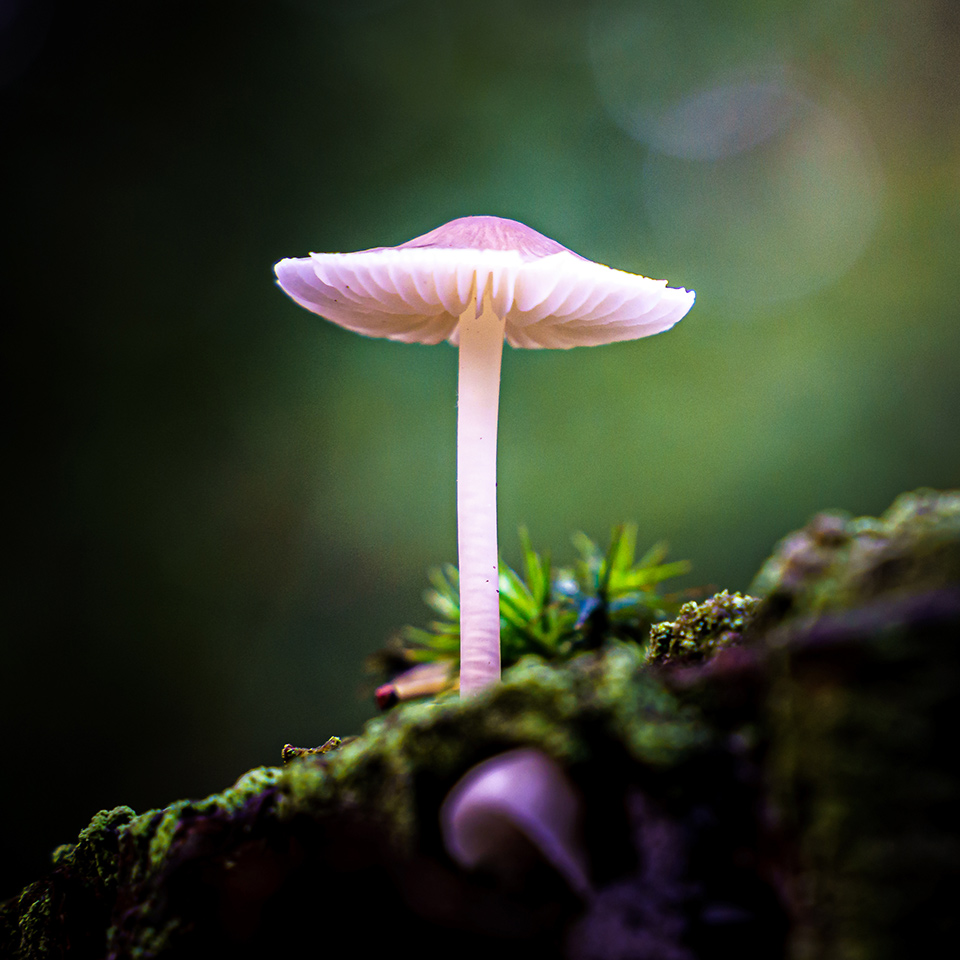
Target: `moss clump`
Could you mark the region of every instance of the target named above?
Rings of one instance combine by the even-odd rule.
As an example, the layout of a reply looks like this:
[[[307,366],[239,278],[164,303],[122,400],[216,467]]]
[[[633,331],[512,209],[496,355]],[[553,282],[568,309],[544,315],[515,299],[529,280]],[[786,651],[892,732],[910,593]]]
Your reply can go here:
[[[960,893],[960,856],[955,812],[960,801],[960,768],[954,732],[960,725],[960,665],[956,640],[960,629],[960,493],[922,490],[900,496],[878,519],[822,512],[801,530],[784,537],[751,586],[764,598],[751,628],[766,649],[763,730],[769,747],[765,766],[773,803],[796,847],[800,872],[794,879],[794,896],[799,907],[794,929],[794,955],[829,960],[858,956],[892,960],[913,953],[937,953],[937,940],[952,940],[958,929],[952,903]]]
[[[901,495],[879,518],[857,517],[838,511],[817,514],[806,527],[783,538],[755,577],[750,592],[766,599],[761,616],[765,626],[784,618],[850,608],[891,591],[917,593],[960,581],[960,492],[923,490]]]
[[[7,956],[2,947],[9,944],[11,957],[24,958],[59,956],[63,943],[70,944],[71,956],[98,956],[104,941],[104,935],[118,890],[119,847],[121,834],[135,816],[130,807],[122,806],[97,813],[91,822],[80,834],[76,843],[62,845],[53,852],[54,870],[49,877],[26,888],[19,898],[9,901],[0,908],[0,955]]]
[[[350,953],[369,957],[408,943],[423,957],[447,957],[453,935],[461,958],[556,956],[582,960],[612,956],[820,960],[936,953],[938,943],[956,932],[953,906],[960,894],[956,812],[960,799],[960,764],[954,741],[960,707],[960,496],[926,491],[903,497],[878,520],[826,514],[783,541],[756,580],[764,600],[727,593],[684,607],[674,621],[654,629],[649,647],[611,633],[598,648],[559,661],[525,655],[480,697],[402,704],[326,752],[288,749],[284,768],[257,768],[223,793],[140,814],[123,807],[100,813],[74,843],[57,848],[51,874],[0,907],[0,955],[16,958],[160,958],[293,956],[315,952],[336,932],[348,931]],[[454,785],[479,762],[518,746],[536,748],[556,760],[584,805],[583,827],[594,892],[583,898],[542,864],[536,880],[516,890],[457,867],[445,851],[438,813]]]
[[[443,696],[433,703],[407,703],[368,723],[362,734],[329,751],[292,758],[284,767],[253,770],[228,790],[199,801],[187,800],[136,816],[127,807],[97,815],[76,845],[59,848],[51,878],[4,907],[7,942],[24,957],[44,956],[61,948],[66,929],[60,908],[67,867],[84,861],[91,882],[101,882],[99,930],[91,930],[89,956],[143,957],[217,954],[232,937],[243,943],[243,956],[296,942],[298,930],[282,926],[289,910],[308,911],[333,898],[354,896],[378,916],[423,932],[423,918],[404,906],[411,890],[434,889],[419,871],[441,876],[471,902],[494,894],[460,889],[476,882],[453,874],[442,844],[437,810],[455,783],[478,762],[517,746],[534,746],[557,760],[585,791],[620,811],[625,780],[642,779],[649,790],[665,797],[682,797],[685,810],[693,782],[702,807],[720,782],[706,771],[718,749],[717,740],[692,706],[683,706],[644,666],[642,649],[635,644],[615,643],[559,665],[529,655],[505,673],[503,682],[471,700]],[[622,860],[627,842],[621,812],[609,819],[621,832],[611,834],[605,821],[597,828],[598,862]],[[535,911],[523,920],[539,930],[546,921]],[[727,774],[726,789],[741,789]],[[558,920],[551,912],[550,929],[556,933]]]
[[[645,654],[649,663],[666,664],[693,664],[709,659],[720,649],[739,643],[760,602],[756,597],[722,591],[704,602],[683,604],[675,621],[653,625]]]
[[[417,828],[425,813],[418,783],[434,784],[430,799],[448,789],[473,765],[497,753],[520,745],[537,747],[567,765],[584,761],[590,754],[590,738],[598,721],[639,762],[661,765],[679,764],[711,740],[692,707],[682,707],[655,679],[643,675],[643,652],[633,644],[615,644],[600,652],[580,655],[568,664],[554,664],[530,655],[505,672],[502,683],[467,701],[449,695],[432,702],[405,704],[368,723],[363,734],[324,758],[306,757],[288,764],[281,778],[279,816],[288,818],[306,812],[313,815],[335,803],[362,809],[386,827],[396,842],[407,849],[418,842]]]
[[[198,818],[227,818],[239,811],[251,800],[260,796],[279,779],[279,770],[267,766],[248,771],[231,788],[200,800],[183,800],[159,811],[151,811],[132,819],[129,826],[124,832],[124,840],[140,846],[146,843],[147,859],[137,865],[137,871],[128,877],[132,880],[138,880],[160,869],[169,856],[171,845],[176,841],[183,824]]]
[[[117,880],[121,895],[118,900],[124,907],[119,916],[115,913],[107,938],[108,947],[121,957],[127,949],[135,955],[154,956],[171,940],[183,924],[181,916],[164,917],[154,893],[166,884],[184,861],[193,857],[214,838],[220,839],[257,815],[261,807],[272,803],[274,787],[281,773],[277,768],[262,767],[249,771],[228,789],[200,800],[182,800],[160,810],[153,810],[132,818],[120,829]]]
[[[914,594],[895,591],[853,610],[835,610],[785,624],[771,633],[763,730],[769,746],[765,765],[773,803],[788,834],[795,838],[800,872],[794,879],[795,898],[803,908],[795,927],[796,956],[835,960],[858,956],[887,960],[939,952],[938,941],[952,940],[960,930],[953,905],[960,892],[960,846],[956,814],[960,804],[960,763],[955,732],[960,726],[960,590],[956,586]]]

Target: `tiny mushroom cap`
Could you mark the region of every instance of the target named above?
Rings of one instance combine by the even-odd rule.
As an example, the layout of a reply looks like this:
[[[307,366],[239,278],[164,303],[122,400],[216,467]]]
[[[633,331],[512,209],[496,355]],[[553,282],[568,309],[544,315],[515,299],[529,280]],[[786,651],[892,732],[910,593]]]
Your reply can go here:
[[[586,259],[522,223],[489,215],[459,218],[403,244],[349,253],[328,253],[281,260],[275,268],[279,284],[295,302],[353,332],[407,342],[434,343],[459,341],[459,322],[472,298],[479,314],[484,296],[489,295],[494,312],[505,321],[505,337],[510,346],[526,348],[564,348],[599,345],[643,337],[669,329],[688,312],[694,301],[694,292],[666,286],[666,282],[624,272]]]
[[[559,764],[541,751],[531,748],[520,748],[494,756],[471,769],[454,787],[443,802],[440,812],[441,829],[445,847],[452,858],[466,869],[484,868],[507,879],[529,865],[525,844],[529,845],[566,880],[572,890],[586,900],[592,895],[586,851],[582,835],[583,800]]]
[[[295,302],[353,332],[400,341],[432,344],[447,340],[459,347],[458,460],[458,527],[461,625],[460,694],[471,695],[500,677],[498,562],[496,518],[496,446],[500,367],[503,341],[522,348],[566,348],[598,345],[640,338],[667,330],[683,317],[693,304],[695,293],[589,261],[520,222],[489,216],[459,218],[398,246],[280,260],[275,267],[279,285]]]

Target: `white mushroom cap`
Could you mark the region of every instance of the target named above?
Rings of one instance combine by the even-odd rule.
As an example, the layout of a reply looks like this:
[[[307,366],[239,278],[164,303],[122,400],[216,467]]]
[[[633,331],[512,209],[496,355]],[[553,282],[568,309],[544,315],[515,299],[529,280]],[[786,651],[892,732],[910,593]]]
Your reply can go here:
[[[582,798],[556,761],[534,748],[519,748],[493,757],[472,768],[453,788],[441,807],[440,816],[444,845],[453,859],[468,869],[484,867],[508,876],[520,862],[523,851],[518,849],[516,834],[523,836],[564,877],[575,892],[587,899],[591,893],[586,852],[581,833],[583,810]]]
[[[404,244],[349,253],[328,253],[281,260],[274,268],[281,288],[300,305],[348,329],[366,335],[407,342],[437,343],[445,339],[457,345],[459,320],[473,297],[479,314],[485,293],[489,293],[495,313],[505,319],[505,339],[516,348],[565,348],[597,345],[640,338],[668,329],[684,316],[694,302],[694,292],[666,286],[666,282],[624,272],[587,260],[523,224],[503,218],[480,216],[459,218]]]

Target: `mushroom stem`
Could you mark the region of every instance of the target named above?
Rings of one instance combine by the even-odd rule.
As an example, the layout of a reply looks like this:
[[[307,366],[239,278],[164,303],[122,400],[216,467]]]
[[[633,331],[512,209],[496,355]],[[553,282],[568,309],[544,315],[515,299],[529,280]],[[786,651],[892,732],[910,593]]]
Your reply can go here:
[[[469,306],[459,318],[459,375],[457,484],[460,610],[460,690],[463,698],[500,679],[500,639],[496,483],[496,449],[500,372],[505,322],[493,309],[489,285],[485,285],[481,307],[472,295]]]

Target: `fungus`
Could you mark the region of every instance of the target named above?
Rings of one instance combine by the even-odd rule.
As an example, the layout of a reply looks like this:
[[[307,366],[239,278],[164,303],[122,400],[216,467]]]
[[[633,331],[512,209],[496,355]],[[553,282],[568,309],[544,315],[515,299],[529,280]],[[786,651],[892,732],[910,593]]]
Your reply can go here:
[[[496,441],[502,341],[523,348],[572,348],[634,339],[665,331],[685,315],[694,301],[694,293],[589,261],[522,223],[497,217],[477,216],[457,219],[396,247],[382,247],[351,253],[328,253],[281,260],[274,266],[280,287],[298,304],[349,330],[370,336],[432,344],[447,340],[459,348],[459,382],[457,485],[461,636],[461,695],[471,695],[500,677],[500,631],[496,505]]]
[[[444,801],[440,812],[441,828],[445,846],[452,859],[467,869],[484,869],[508,881],[516,882],[530,866],[529,853],[534,850],[563,877],[574,892],[586,900],[591,892],[585,848],[580,832],[583,813],[582,799],[558,764],[540,750],[521,747],[493,757],[475,766],[457,783]]]

